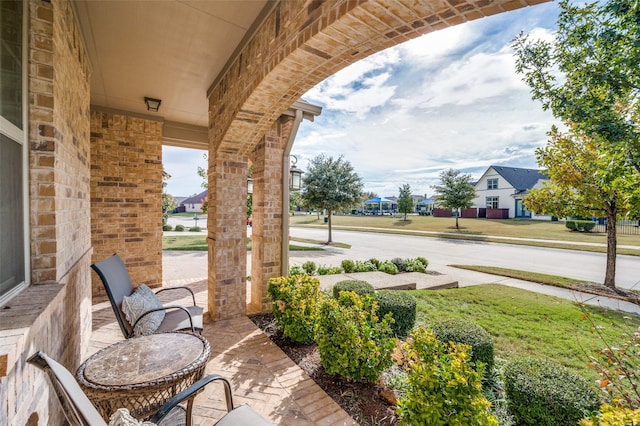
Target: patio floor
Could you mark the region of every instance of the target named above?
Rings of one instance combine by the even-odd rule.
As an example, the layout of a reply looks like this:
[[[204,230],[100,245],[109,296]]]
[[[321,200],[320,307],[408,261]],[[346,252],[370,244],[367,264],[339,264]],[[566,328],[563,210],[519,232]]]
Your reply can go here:
[[[203,335],[211,344],[211,356],[204,374],[220,374],[231,381],[235,405],[246,403],[274,423],[282,425],[358,425],[355,421],[282,351],[247,317],[214,322],[205,320]],[[108,301],[93,305],[93,331],[91,341],[83,360],[105,346],[123,340],[122,335]],[[210,384],[196,399],[194,409],[194,425],[211,425],[226,412],[222,385]],[[174,280],[170,285],[188,285],[196,294],[197,305],[206,307],[206,280],[179,283]],[[189,299],[171,300],[162,301],[189,304]]]

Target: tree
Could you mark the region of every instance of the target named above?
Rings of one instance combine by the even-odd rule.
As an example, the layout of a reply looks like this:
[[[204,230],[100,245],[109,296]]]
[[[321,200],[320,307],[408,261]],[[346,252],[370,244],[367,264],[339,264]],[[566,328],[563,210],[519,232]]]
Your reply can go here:
[[[640,180],[640,46],[640,26],[638,22],[640,2],[627,0],[612,0],[575,6],[564,0],[559,3],[558,31],[554,41],[531,41],[523,33],[515,39],[516,68],[532,91],[533,98],[541,101],[544,109],[548,109],[568,127],[568,132],[564,135],[554,128],[550,133],[551,139],[549,148],[538,152],[538,159],[554,167],[551,184],[530,196],[528,202],[533,208],[568,214],[577,211],[605,211],[608,220],[607,237],[607,266],[604,285],[615,288],[615,227],[618,216],[624,211],[638,210],[637,191],[627,185]],[[623,207],[628,201],[635,199],[635,206]]]
[[[399,212],[404,214],[404,221],[408,220],[407,219],[407,214],[413,211],[414,204],[413,199],[411,195],[411,189],[409,184],[404,184],[399,188],[398,207]]]
[[[328,221],[328,243],[332,243],[332,231],[331,222],[332,214],[335,210],[351,208],[359,203],[363,185],[361,179],[353,169],[352,165],[341,156],[336,160],[321,153],[310,161],[308,170],[303,179],[304,188],[301,196],[309,206],[326,210]]]
[[[533,189],[525,199],[525,204],[530,211],[551,214],[558,217],[585,216],[605,216],[607,220],[607,258],[604,285],[615,289],[616,251],[617,240],[616,223],[618,218],[628,213],[639,214],[640,204],[640,175],[635,173],[632,165],[625,159],[626,153],[621,144],[614,149],[610,144],[600,139],[590,139],[579,131],[577,126],[571,126],[568,132],[563,133],[554,127],[550,133],[550,140],[546,148],[537,148],[536,155],[539,165],[546,169],[550,180],[540,188]]]
[[[475,189],[471,181],[471,175],[467,174],[461,174],[459,170],[449,169],[444,171],[440,175],[440,185],[436,185],[432,186],[436,193],[437,198],[435,203],[440,207],[456,210],[456,229],[460,229],[458,220],[460,211],[460,208],[466,208],[471,207],[476,196]]]
[[[206,169],[199,166],[197,168],[197,173],[202,179],[203,180],[201,184],[202,188],[208,189],[208,176],[207,171]],[[208,157],[207,153],[203,153],[203,157],[205,161],[208,161]]]
[[[174,197],[166,192],[167,181],[171,176],[163,170],[162,175],[162,211],[162,226],[166,225],[169,216],[176,206],[176,202]]]
[[[636,173],[640,173],[640,47],[640,26],[637,21],[640,14],[640,2],[631,0],[614,0],[573,6],[566,0],[559,2],[560,8],[557,34],[554,41],[532,41],[522,33],[514,41],[517,72],[524,75],[524,80],[531,89],[533,98],[541,101],[544,109],[551,109],[553,114],[589,140],[598,140],[604,150],[608,145],[624,155],[623,159],[634,167]]]

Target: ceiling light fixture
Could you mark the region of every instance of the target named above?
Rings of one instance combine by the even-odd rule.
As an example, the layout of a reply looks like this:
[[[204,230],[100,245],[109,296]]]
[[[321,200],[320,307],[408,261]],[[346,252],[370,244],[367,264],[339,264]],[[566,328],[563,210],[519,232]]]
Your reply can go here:
[[[159,111],[160,105],[162,101],[160,99],[156,99],[148,97],[145,97],[144,100],[145,103],[148,111],[157,112]]]

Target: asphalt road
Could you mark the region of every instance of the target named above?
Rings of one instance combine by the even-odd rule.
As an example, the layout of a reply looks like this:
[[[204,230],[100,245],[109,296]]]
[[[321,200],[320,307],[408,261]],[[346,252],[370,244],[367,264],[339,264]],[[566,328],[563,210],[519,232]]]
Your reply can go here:
[[[495,266],[556,275],[601,283],[604,279],[606,260],[606,254],[573,250],[555,249],[519,245],[401,235],[366,232],[344,231],[333,229],[333,242],[350,243],[351,249],[341,249],[329,246],[324,252],[290,252],[290,264],[300,264],[311,257],[317,264],[338,265],[342,259],[365,260],[373,257],[383,260],[399,257],[404,258],[422,256],[430,261],[430,269],[438,270],[438,266],[457,264]],[[632,288],[640,290],[640,257],[617,255],[616,286],[620,288]],[[295,237],[326,241],[328,233],[326,229],[301,228],[290,227],[290,236]]]

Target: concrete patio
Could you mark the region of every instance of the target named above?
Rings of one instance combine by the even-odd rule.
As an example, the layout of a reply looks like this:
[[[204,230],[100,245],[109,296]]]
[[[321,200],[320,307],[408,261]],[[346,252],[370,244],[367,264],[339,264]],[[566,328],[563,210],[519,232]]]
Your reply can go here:
[[[212,322],[205,318],[203,334],[211,344],[211,357],[205,369],[205,374],[219,374],[229,379],[232,385],[235,404],[247,404],[274,423],[282,425],[358,425],[355,421],[282,351],[247,317],[240,317],[235,319]],[[83,357],[85,359],[100,349],[124,339],[108,301],[93,305],[93,329],[91,342]],[[211,425],[225,413],[224,393],[221,384],[210,384],[196,399],[194,410],[194,425]],[[207,280],[182,279],[170,281],[168,285],[188,285],[196,294],[197,305],[206,306]],[[164,302],[189,303],[189,299],[171,300],[163,299]]]

